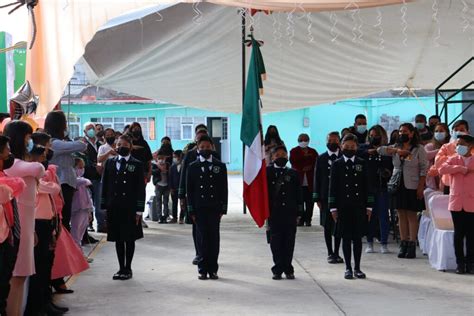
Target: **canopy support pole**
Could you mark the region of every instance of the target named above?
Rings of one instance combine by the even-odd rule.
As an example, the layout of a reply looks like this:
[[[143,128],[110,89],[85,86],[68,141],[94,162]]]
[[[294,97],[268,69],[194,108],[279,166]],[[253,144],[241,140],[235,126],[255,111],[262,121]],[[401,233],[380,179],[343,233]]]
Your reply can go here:
[[[243,114],[244,104],[245,95],[246,81],[246,49],[245,45],[246,35],[246,9],[242,7],[242,19],[241,24],[242,36],[241,41],[242,63],[242,112]],[[246,144],[242,143],[242,153],[243,157],[242,162],[242,171],[244,171],[245,157],[245,145]],[[243,199],[243,214],[246,214],[247,212],[245,201]]]

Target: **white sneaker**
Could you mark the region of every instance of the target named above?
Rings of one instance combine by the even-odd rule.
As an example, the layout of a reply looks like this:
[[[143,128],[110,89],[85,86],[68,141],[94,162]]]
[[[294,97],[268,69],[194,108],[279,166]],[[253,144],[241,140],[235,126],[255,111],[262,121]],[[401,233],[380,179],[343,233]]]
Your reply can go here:
[[[382,244],[381,247],[381,249],[380,250],[382,254],[385,254],[390,253],[389,249],[388,249],[387,245]]]
[[[368,242],[367,245],[365,252],[368,253],[374,253],[373,243],[372,242]]]

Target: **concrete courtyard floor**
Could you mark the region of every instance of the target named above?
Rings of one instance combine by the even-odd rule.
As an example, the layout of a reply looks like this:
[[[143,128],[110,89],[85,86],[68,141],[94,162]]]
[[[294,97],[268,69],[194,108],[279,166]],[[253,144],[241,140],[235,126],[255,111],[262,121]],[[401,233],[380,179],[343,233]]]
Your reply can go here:
[[[389,244],[392,254],[362,254],[362,268],[369,278],[365,280],[343,280],[344,265],[329,265],[326,261],[326,253],[322,229],[318,225],[298,228],[294,262],[296,280],[271,280],[272,257],[263,230],[256,227],[250,216],[242,214],[241,187],[241,177],[231,175],[229,179],[230,189],[230,213],[223,218],[221,226],[221,243],[219,280],[198,281],[196,267],[191,264],[194,253],[190,225],[148,223],[150,228],[145,230],[145,238],[137,242],[133,265],[134,277],[128,281],[113,281],[112,276],[118,269],[114,244],[103,241],[91,252],[94,259],[90,269],[70,279],[68,285],[75,290],[74,294],[57,296],[58,303],[70,307],[69,315],[291,315],[474,315],[474,275],[459,276],[451,272],[439,272],[430,267],[427,258],[419,254],[415,260],[396,259],[397,244]],[[314,225],[320,221],[315,215]]]

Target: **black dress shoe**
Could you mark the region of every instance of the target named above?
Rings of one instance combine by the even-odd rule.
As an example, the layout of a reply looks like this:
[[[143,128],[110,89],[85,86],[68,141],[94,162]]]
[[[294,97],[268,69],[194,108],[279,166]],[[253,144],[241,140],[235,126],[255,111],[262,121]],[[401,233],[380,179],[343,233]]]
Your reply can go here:
[[[337,264],[344,263],[343,257],[342,259],[339,255],[335,255],[336,261]]]
[[[353,271],[349,269],[348,269],[345,271],[344,278],[350,280],[348,279],[353,279]]]
[[[282,275],[280,274],[273,274],[272,279],[275,280],[281,280],[282,279]]]
[[[212,280],[216,280],[220,278],[218,276],[217,273],[209,273],[209,278]]]
[[[331,254],[333,255],[329,255],[327,259],[327,262],[330,264],[336,264],[337,262],[335,255]]]
[[[64,288],[60,286],[53,285],[53,289],[54,288],[56,293],[59,294],[69,294],[74,293],[74,291],[66,288]]]
[[[70,308],[66,307],[59,306],[51,302],[50,301],[51,306],[60,311],[64,313],[68,312],[70,310],[68,309]]]
[[[474,264],[466,264],[466,273],[473,274],[474,274]]]
[[[286,279],[290,280],[294,280],[295,278],[295,277],[294,273],[285,273],[286,277]]]
[[[201,273],[200,275],[199,273],[198,279],[201,280],[206,280],[208,279],[207,274],[208,273]]]
[[[456,269],[455,272],[457,274],[465,274],[466,272],[466,265],[464,264],[458,264]]]
[[[199,256],[195,256],[195,257],[192,262],[193,265],[198,265],[199,262],[201,258]]]
[[[364,279],[366,278],[366,274],[364,273],[360,270],[355,270],[354,272],[354,276],[359,279]]]
[[[113,280],[120,280],[122,277],[124,273],[124,271],[122,270],[120,270],[113,275]]]

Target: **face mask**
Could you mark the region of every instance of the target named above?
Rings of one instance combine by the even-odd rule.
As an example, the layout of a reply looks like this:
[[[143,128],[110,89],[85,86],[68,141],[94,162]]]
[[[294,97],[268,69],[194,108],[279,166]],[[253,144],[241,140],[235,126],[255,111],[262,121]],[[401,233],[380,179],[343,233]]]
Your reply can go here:
[[[53,158],[54,152],[53,150],[49,149],[48,148],[48,152],[46,156],[46,160],[49,161]]]
[[[281,158],[276,158],[274,161],[275,165],[276,165],[281,168],[285,167],[288,161],[288,159],[283,157],[279,157]]]
[[[367,125],[358,125],[357,128],[357,132],[360,134],[364,134],[367,130]]]
[[[466,133],[465,132],[457,131],[453,131],[452,134],[452,138],[453,140],[457,140],[460,135],[466,135]]]
[[[200,152],[199,150],[199,155],[203,157],[205,159],[209,159],[212,153],[212,151],[210,150],[201,150]]]
[[[3,160],[3,170],[5,170],[11,168],[13,166],[15,158],[13,154],[10,153],[7,159]]]
[[[88,129],[86,133],[89,138],[93,138],[97,135],[96,134],[95,130],[91,129]]]
[[[33,150],[34,145],[33,140],[31,138],[28,140],[27,147],[27,151],[30,152],[31,152],[32,148]]]
[[[446,137],[446,133],[444,132],[435,132],[434,134],[434,138],[438,141],[440,142],[444,140]]]
[[[420,130],[424,129],[426,125],[424,124],[426,123],[417,123],[415,124],[416,128],[416,129]]]
[[[125,157],[129,155],[130,153],[130,148],[126,147],[119,147],[117,150],[117,152],[120,156]]]
[[[85,169],[81,168],[82,169],[76,169],[76,175],[79,177],[83,177],[84,173],[85,173]]]
[[[348,158],[351,158],[355,156],[356,152],[356,150],[345,149],[342,152],[344,153],[342,154]]]
[[[456,147],[456,151],[459,155],[464,156],[468,153],[468,148],[469,150],[468,146],[462,145],[457,145]]]
[[[405,143],[409,141],[409,136],[406,134],[400,134],[398,138],[399,143]]]
[[[336,143],[327,143],[327,147],[329,151],[334,152],[335,152],[339,149],[339,145]]]
[[[178,163],[178,159],[177,158],[173,158],[173,163],[176,164]]]
[[[132,136],[135,138],[139,138],[142,134],[140,130],[135,130],[133,131],[132,132]]]
[[[380,137],[370,137],[370,141],[371,145],[375,146],[379,146],[381,144],[382,140],[382,138]]]
[[[106,140],[107,144],[112,145],[115,143],[115,137],[107,137]]]
[[[303,148],[307,148],[309,144],[309,142],[299,142],[299,147]]]

